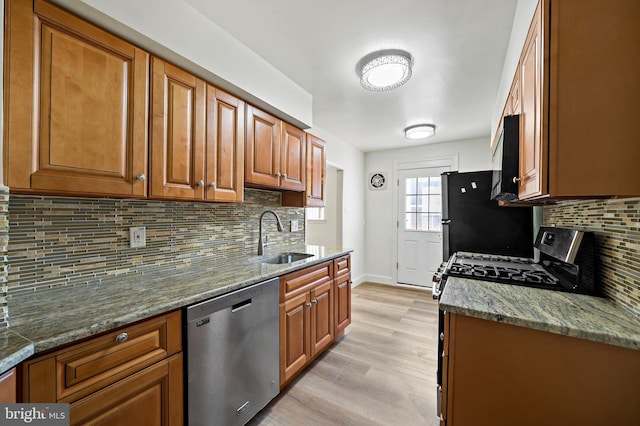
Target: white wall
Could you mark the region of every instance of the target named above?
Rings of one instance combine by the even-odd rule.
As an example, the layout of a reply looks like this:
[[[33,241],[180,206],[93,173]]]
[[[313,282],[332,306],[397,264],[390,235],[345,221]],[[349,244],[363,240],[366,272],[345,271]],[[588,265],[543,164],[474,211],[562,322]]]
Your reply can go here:
[[[491,165],[489,137],[485,138],[426,145],[409,148],[371,152],[365,154],[365,177],[369,172],[380,171],[386,172],[391,177],[388,188],[382,191],[366,191],[365,211],[366,227],[365,237],[366,257],[365,269],[367,273],[365,280],[388,284],[396,284],[395,254],[396,250],[396,224],[393,219],[395,206],[394,194],[391,185],[395,185],[397,176],[393,176],[395,164],[402,162],[412,162],[427,161],[434,158],[457,156],[458,160],[458,170],[462,172],[491,169]]]
[[[302,128],[312,127],[312,96],[270,64],[237,40],[185,1],[167,0],[52,0],[66,9],[70,10],[108,30],[210,81],[216,85]]]
[[[365,187],[364,183],[365,167],[365,154],[352,146],[347,142],[319,128],[312,128],[311,133],[326,141],[327,155],[327,162],[339,169],[343,169],[343,205],[342,212],[343,220],[342,247],[353,249],[352,258],[352,280],[354,285],[360,284],[365,279],[365,258],[366,254],[365,243],[365,216],[364,212],[365,198]]]
[[[537,4],[539,0],[518,0],[509,44],[506,55],[499,87],[497,95],[496,103],[492,119],[491,135],[493,136],[499,123],[512,81],[515,74],[520,56]]]

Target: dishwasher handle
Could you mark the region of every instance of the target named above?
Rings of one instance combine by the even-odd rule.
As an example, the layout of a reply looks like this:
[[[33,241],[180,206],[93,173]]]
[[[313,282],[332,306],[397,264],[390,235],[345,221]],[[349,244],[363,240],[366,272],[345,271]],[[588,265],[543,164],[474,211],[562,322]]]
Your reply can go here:
[[[250,298],[238,303],[237,303],[233,305],[232,306],[231,312],[234,313],[250,306],[252,302],[252,299]]]

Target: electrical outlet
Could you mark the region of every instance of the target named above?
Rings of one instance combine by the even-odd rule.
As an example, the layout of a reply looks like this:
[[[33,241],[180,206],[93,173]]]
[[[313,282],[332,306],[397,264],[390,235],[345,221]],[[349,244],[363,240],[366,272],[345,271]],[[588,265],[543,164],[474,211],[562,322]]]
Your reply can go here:
[[[130,248],[146,247],[146,231],[144,226],[140,227],[129,227],[130,233]]]
[[[290,232],[297,232],[298,230],[298,221],[296,220],[291,220],[290,223]]]

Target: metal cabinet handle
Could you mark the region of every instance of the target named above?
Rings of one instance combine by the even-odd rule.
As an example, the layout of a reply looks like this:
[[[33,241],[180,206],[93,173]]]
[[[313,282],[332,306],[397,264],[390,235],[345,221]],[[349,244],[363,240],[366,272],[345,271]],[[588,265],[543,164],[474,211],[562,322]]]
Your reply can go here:
[[[274,175],[277,177],[281,177],[281,173],[279,172],[278,172]]]
[[[317,304],[318,302],[318,300],[317,299],[313,299],[312,302],[313,304]]]
[[[204,182],[203,180],[199,180],[196,184],[196,186],[200,187],[204,187]]]
[[[216,187],[216,183],[214,182],[212,182],[208,185],[212,188],[215,188]]]
[[[310,303],[306,303],[306,306],[309,308],[313,307],[312,306],[312,304]]]
[[[287,174],[285,172],[283,175],[283,178],[287,179],[285,178],[287,178]]]
[[[517,177],[515,177],[512,179],[514,184],[521,181],[521,178]]]
[[[443,341],[444,341],[444,334],[445,333],[441,332],[439,338],[440,336],[440,340]]]
[[[128,340],[128,334],[125,332],[124,332],[120,334],[115,338],[116,343],[122,343]]]
[[[137,180],[141,181],[145,181],[146,177],[144,174],[138,174],[136,177]]]

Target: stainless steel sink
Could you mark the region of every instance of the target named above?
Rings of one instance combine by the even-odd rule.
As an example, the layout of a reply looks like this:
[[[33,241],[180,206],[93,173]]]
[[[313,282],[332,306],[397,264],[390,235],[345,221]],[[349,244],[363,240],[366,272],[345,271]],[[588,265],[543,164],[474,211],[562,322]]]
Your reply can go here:
[[[276,264],[285,264],[290,263],[308,258],[314,256],[313,254],[302,253],[292,252],[284,252],[286,253],[281,253],[274,256],[264,257],[252,259],[252,261],[261,263]]]

